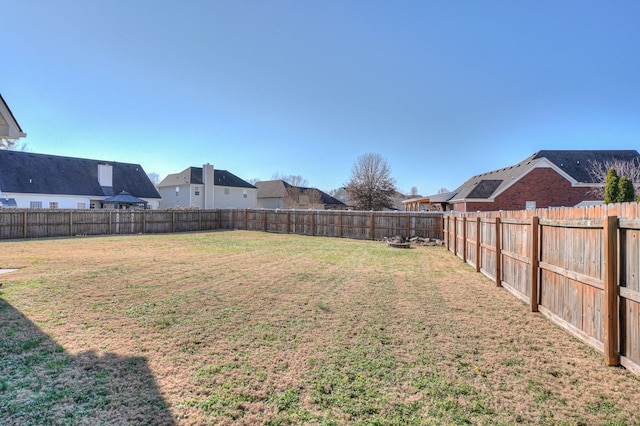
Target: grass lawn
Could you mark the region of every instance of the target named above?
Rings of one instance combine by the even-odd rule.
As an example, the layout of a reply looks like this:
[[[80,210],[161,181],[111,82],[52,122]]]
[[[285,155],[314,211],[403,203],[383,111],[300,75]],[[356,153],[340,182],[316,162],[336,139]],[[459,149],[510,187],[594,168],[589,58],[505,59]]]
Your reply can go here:
[[[4,285],[0,297],[0,424],[146,424],[153,425],[252,424],[388,425],[423,424],[514,424],[625,425],[640,424],[640,380],[624,369],[604,367],[603,356],[546,320],[441,247],[394,249],[378,242],[234,231],[205,233],[0,242],[4,254],[0,268],[21,268],[0,278]]]

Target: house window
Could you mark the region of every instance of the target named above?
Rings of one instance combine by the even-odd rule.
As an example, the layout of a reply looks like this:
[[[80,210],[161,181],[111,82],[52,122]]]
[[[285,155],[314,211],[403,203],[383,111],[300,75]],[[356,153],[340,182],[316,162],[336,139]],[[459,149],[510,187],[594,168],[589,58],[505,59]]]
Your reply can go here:
[[[194,194],[195,196],[199,196],[200,194],[200,189],[199,187],[195,187],[194,190]]]
[[[93,201],[91,202],[90,203],[90,209],[94,209],[98,208],[97,203],[98,202]]]
[[[525,209],[527,210],[531,210],[536,209],[536,201],[526,201],[525,204]]]
[[[41,209],[42,207],[42,202],[40,201],[31,201],[30,204],[30,208],[35,209]]]
[[[49,209],[58,209],[59,207],[59,203],[57,202],[49,202]]]
[[[246,189],[244,190],[243,191],[243,198],[247,198],[248,197],[248,193]]]
[[[181,189],[177,186],[176,185],[175,192],[176,196],[179,196],[179,189]]]
[[[86,203],[78,203],[77,205],[77,209],[82,209],[82,210],[86,209]]]
[[[224,190],[224,194],[227,195],[229,195],[230,191],[229,188],[225,188]]]

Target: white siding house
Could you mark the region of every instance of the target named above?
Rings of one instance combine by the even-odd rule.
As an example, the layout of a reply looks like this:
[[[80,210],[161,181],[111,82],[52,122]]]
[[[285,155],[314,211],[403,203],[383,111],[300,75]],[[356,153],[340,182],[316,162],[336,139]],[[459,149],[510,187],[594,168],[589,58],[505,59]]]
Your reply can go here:
[[[160,200],[160,195],[141,166],[136,164],[103,161],[50,155],[3,149],[0,152],[0,198],[14,199],[17,208],[74,209],[104,208],[102,201],[124,191],[147,202],[147,208],[158,208]]]
[[[189,167],[181,172],[169,175],[158,184],[158,190],[162,198],[159,208],[172,208],[177,207],[207,209],[257,208],[257,188],[233,174],[225,170],[216,170],[211,164],[205,164],[202,168],[196,167]]]

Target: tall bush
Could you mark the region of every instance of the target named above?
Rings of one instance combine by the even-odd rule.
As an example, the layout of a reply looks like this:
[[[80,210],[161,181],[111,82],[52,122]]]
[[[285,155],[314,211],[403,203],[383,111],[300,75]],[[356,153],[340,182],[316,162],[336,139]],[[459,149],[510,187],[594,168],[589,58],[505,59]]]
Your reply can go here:
[[[617,202],[618,194],[618,188],[619,190],[618,181],[619,181],[618,176],[616,171],[612,166],[607,173],[605,187],[605,194],[604,203],[606,204],[613,203]]]
[[[633,184],[629,178],[623,176],[619,179],[618,186],[617,202],[629,202],[634,201],[635,192],[634,189]]]

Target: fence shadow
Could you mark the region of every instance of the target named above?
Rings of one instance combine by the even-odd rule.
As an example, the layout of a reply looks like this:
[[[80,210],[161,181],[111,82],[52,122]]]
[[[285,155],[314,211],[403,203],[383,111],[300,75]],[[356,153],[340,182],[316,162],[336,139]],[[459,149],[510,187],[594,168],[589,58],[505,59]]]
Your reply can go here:
[[[26,317],[0,296],[0,417],[2,425],[77,424],[122,424],[175,425],[171,413],[158,388],[144,357],[122,357],[114,354],[98,355],[93,350],[74,355],[70,354]]]

